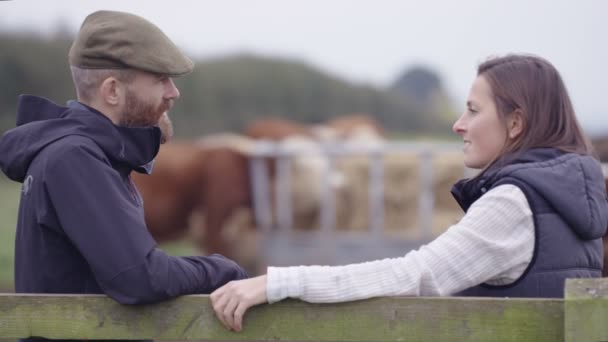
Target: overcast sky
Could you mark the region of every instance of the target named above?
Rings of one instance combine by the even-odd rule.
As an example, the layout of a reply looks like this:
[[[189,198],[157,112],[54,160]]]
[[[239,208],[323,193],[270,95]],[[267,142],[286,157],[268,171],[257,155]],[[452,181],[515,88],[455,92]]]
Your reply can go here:
[[[298,59],[341,78],[358,83],[368,83],[381,87],[387,86],[407,67],[423,64],[437,71],[458,108],[462,108],[477,64],[488,56],[513,52],[533,53],[549,59],[560,71],[569,89],[582,124],[591,133],[608,132],[608,0],[460,0],[456,1],[422,0],[298,0],[197,0],[138,1],[116,0],[93,1],[79,0],[14,0],[0,2],[0,29],[21,29],[50,33],[61,23],[74,33],[86,15],[98,9],[122,10],[140,15],[155,23],[192,57],[218,56],[241,52]]]

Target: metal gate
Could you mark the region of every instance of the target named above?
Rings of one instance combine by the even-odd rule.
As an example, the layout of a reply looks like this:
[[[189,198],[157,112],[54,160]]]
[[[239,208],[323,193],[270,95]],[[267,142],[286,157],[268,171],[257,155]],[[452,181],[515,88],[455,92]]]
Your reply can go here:
[[[280,144],[265,142],[258,142],[250,166],[255,219],[259,234],[258,251],[264,265],[284,266],[312,264],[337,265],[391,257],[398,257],[432,240],[433,236],[431,231],[435,201],[433,189],[433,159],[435,154],[446,151],[460,151],[463,144],[397,143],[387,143],[362,149],[361,145],[343,144],[321,144],[321,149],[328,159],[329,168],[325,173],[321,186],[320,230],[304,231],[293,229],[291,199],[290,192],[292,159],[301,152],[283,149]],[[420,238],[416,239],[398,238],[384,234],[384,205],[383,201],[384,173],[383,156],[388,153],[415,153],[417,157],[421,193],[418,200],[418,227]],[[334,169],[336,157],[355,155],[365,155],[369,160],[369,189],[368,208],[370,215],[367,232],[356,233],[335,229],[335,200],[329,186],[330,171]],[[276,158],[276,220],[272,221],[269,169],[266,161],[268,157]],[[474,171],[463,166],[461,170],[463,177],[470,177]]]

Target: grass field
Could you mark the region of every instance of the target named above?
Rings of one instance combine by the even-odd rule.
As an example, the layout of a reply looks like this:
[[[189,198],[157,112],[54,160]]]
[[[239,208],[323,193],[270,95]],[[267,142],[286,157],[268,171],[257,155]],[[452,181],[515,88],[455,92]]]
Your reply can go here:
[[[13,259],[16,221],[20,190],[20,184],[9,180],[5,176],[0,173],[0,291],[4,292],[13,290]]]

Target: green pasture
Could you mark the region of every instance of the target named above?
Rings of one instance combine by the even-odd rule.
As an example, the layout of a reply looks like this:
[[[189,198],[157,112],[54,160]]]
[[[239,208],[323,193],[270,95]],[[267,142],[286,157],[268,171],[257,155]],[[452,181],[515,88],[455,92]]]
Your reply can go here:
[[[16,220],[19,198],[20,188],[20,184],[9,180],[5,176],[0,173],[0,292],[12,291],[13,287],[13,265],[14,245]]]

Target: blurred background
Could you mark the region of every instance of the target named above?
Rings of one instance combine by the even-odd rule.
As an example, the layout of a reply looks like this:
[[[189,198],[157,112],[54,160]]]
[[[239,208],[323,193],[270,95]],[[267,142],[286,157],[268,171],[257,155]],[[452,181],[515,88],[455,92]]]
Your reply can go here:
[[[443,1],[372,0],[294,1],[265,0],[251,1],[149,1],[145,3],[113,0],[99,1],[57,0],[50,1],[14,0],[0,2],[0,133],[14,127],[17,96],[24,93],[44,96],[60,104],[75,97],[67,62],[67,52],[82,20],[91,12],[102,9],[126,11],[143,16],[157,25],[195,61],[195,72],[176,80],[182,96],[171,113],[178,141],[185,142],[225,132],[245,134],[257,120],[271,117],[284,119],[307,128],[329,125],[333,120],[354,115],[374,124],[381,142],[416,144],[459,142],[451,131],[451,126],[463,108],[477,65],[488,57],[512,52],[537,54],[551,61],[560,72],[569,90],[583,128],[593,138],[608,133],[608,102],[603,99],[608,71],[608,46],[604,43],[608,28],[608,2],[603,0],[485,1],[481,0]],[[414,179],[412,188],[402,192],[409,194],[419,188],[411,170],[420,170],[411,158],[384,156],[384,216],[382,224],[387,230],[402,225],[404,211],[416,211],[419,200],[388,191],[408,179]],[[0,175],[0,291],[11,291],[14,233],[20,186]],[[452,152],[449,158],[439,156],[434,159],[434,203],[446,209],[445,219],[434,220],[433,234],[438,234],[458,218],[459,212],[449,195],[450,184],[463,176],[461,161]],[[366,225],[373,213],[355,223],[356,202],[367,208],[368,193],[360,194],[349,185],[358,183],[352,180],[336,194],[336,222],[347,215],[349,227]],[[201,253],[193,239],[184,238],[161,246],[174,254]],[[369,171],[369,163],[349,159],[338,165],[346,176]],[[205,153],[205,163],[210,163],[210,153]],[[295,227],[309,224],[291,222]],[[197,219],[188,217],[188,226]],[[350,206],[340,204],[340,198],[347,202]]]

